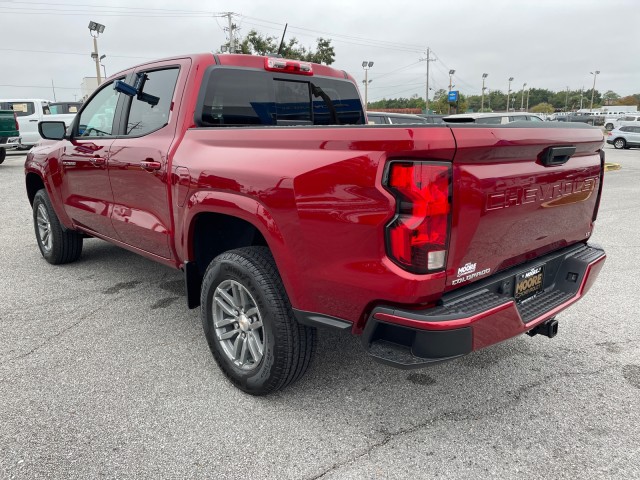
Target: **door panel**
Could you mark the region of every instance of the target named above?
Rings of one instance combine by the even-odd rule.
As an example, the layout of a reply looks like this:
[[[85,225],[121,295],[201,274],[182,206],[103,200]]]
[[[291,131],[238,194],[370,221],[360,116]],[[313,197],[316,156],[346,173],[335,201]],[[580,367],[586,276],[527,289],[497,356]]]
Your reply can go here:
[[[168,152],[173,141],[176,128],[174,105],[174,91],[181,71],[179,66],[174,63],[166,66],[158,66],[144,72],[147,76],[142,92],[158,100],[156,104],[144,100],[144,95],[131,98],[123,113],[123,122],[125,126],[125,135],[117,138],[112,146],[108,169],[115,201],[112,217],[114,227],[123,242],[164,258],[171,258],[171,237],[172,231],[168,184]],[[182,77],[187,75],[183,70]]]
[[[85,105],[74,124],[72,140],[66,142],[61,155],[62,173],[61,189],[63,196],[63,203],[67,213],[76,225],[111,238],[118,239],[111,220],[113,205],[113,194],[107,170],[111,146],[118,131],[115,120],[120,96],[109,83],[100,89]]]

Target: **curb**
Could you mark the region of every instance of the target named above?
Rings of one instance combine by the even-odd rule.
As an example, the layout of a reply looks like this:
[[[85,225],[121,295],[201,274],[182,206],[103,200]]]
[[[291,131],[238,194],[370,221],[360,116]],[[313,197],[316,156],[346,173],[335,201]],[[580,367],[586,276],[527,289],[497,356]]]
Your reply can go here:
[[[605,172],[610,171],[614,171],[619,170],[621,169],[621,165],[617,163],[606,162],[605,165]]]

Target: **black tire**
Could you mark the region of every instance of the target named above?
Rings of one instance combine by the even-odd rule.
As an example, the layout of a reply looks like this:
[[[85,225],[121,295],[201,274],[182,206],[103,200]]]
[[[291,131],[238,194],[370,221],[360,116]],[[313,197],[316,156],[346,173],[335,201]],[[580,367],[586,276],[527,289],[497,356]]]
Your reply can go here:
[[[69,263],[77,260],[81,255],[82,251],[83,239],[82,235],[77,232],[63,228],[52,206],[46,190],[42,189],[36,193],[33,203],[33,214],[35,233],[39,248],[43,257],[48,262],[55,265]],[[47,227],[43,224],[48,223]],[[48,226],[48,234],[46,233]],[[45,233],[42,233],[44,228]]]
[[[252,395],[265,395],[282,389],[302,376],[309,366],[316,344],[316,329],[299,324],[295,319],[290,303],[271,253],[267,247],[246,247],[225,252],[214,259],[208,267],[204,276],[201,293],[201,313],[204,332],[215,360],[223,372],[238,388]],[[232,359],[222,343],[233,341],[219,339],[220,331],[227,327],[216,329],[214,325],[214,307],[220,309],[214,297],[219,286],[223,287],[230,283],[242,286],[250,295],[249,299],[257,309],[261,320],[260,332],[263,343],[263,353],[259,361],[245,366],[248,370],[237,364],[243,361]],[[239,329],[239,321],[224,333],[239,332],[236,341],[246,334]],[[251,332],[247,331],[245,340],[248,345]],[[233,322],[231,315],[225,322]]]
[[[4,148],[0,148],[0,163],[1,165],[4,161],[6,157],[6,149]]]
[[[617,149],[622,149],[626,148],[626,142],[624,138],[616,138],[613,143],[614,147]]]
[[[605,125],[605,129],[608,131],[614,130],[613,129],[614,127],[612,123],[608,123]]]

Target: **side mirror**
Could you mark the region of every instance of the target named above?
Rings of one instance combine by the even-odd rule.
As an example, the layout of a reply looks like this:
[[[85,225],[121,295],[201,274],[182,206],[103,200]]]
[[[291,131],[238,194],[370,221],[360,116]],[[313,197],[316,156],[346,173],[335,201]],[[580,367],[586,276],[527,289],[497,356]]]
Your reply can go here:
[[[66,132],[66,126],[64,122],[60,121],[41,121],[38,125],[38,131],[41,137],[45,139],[52,140],[61,140],[65,138]]]

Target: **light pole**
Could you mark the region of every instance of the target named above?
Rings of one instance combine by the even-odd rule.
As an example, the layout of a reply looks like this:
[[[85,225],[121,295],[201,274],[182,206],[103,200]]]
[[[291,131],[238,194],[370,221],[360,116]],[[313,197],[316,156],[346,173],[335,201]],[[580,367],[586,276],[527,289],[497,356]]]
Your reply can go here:
[[[522,88],[521,97],[521,106],[520,111],[523,111],[524,109],[524,90],[527,85],[527,83],[524,83]]]
[[[508,93],[507,97],[506,108],[507,112],[509,112],[509,100],[511,89],[511,83],[514,79],[514,77],[509,77],[508,82]]]
[[[567,86],[566,89],[565,106],[565,113],[568,109],[568,100],[569,90],[569,86]]]
[[[100,67],[100,60],[97,43],[97,38],[101,32],[103,33],[105,26],[96,22],[90,21],[88,26],[90,33],[93,38],[93,42],[94,50],[91,56],[95,61],[97,82],[99,86],[102,82]]]
[[[527,95],[526,106],[526,110],[524,110],[528,112],[529,106],[529,95],[531,87],[528,89],[527,90]]]
[[[365,111],[368,107],[368,85],[370,82],[368,79],[368,70],[373,66],[374,62],[370,61],[362,61],[362,66],[365,71],[365,78],[364,82],[365,86]]]
[[[485,85],[485,81],[488,75],[487,73],[483,73],[482,76],[482,83],[481,102],[481,107],[480,111],[482,112],[484,108],[484,99]]]
[[[107,78],[106,67],[102,62],[102,60],[106,58],[106,55],[101,55],[100,58],[100,65],[102,66],[104,74],[104,78],[106,79]]]
[[[449,72],[450,79],[449,86],[449,93],[451,92],[452,86],[452,77],[454,73],[455,75],[455,69],[450,69]],[[449,107],[448,113],[451,114],[451,105],[452,104],[448,103]]]
[[[580,96],[580,108],[582,111],[583,105],[583,96],[584,86],[581,87]]]
[[[594,96],[596,80],[598,74],[600,74],[600,71],[595,70],[594,72],[590,72],[594,77],[592,91],[590,108],[590,112],[592,112],[593,106]]]

